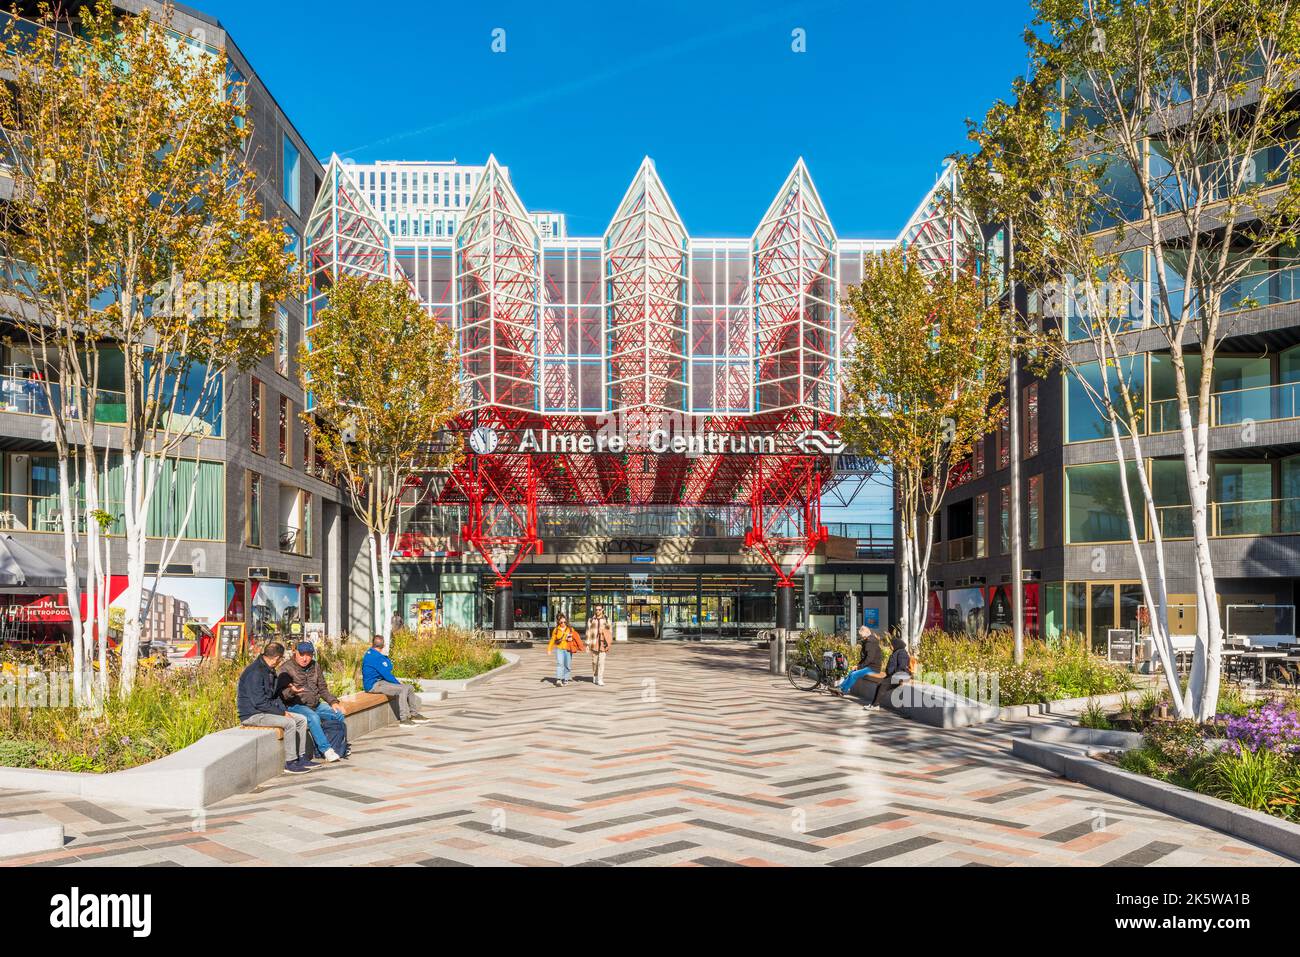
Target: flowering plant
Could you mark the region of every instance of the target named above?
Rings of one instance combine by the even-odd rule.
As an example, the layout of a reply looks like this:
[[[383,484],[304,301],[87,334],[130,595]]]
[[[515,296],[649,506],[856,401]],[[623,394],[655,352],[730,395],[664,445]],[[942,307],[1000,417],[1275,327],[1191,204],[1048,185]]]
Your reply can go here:
[[[1295,710],[1287,711],[1277,704],[1269,703],[1258,709],[1251,709],[1245,716],[1232,718],[1228,721],[1227,732],[1231,750],[1237,754],[1243,749],[1253,752],[1264,750],[1282,754],[1300,754],[1300,715]]]

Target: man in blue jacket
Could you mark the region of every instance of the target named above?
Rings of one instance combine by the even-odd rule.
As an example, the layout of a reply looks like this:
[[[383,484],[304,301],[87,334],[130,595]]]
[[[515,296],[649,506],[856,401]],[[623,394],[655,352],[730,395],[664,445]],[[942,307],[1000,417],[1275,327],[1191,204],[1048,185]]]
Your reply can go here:
[[[264,647],[262,655],[252,661],[241,674],[237,686],[237,712],[243,726],[279,728],[283,734],[285,771],[291,773],[305,773],[319,766],[305,758],[308,724],[304,717],[287,711],[277,691],[277,670],[284,657],[284,646],[277,642],[271,642]]]
[[[429,721],[428,718],[419,713],[419,701],[413,688],[398,681],[393,671],[391,659],[384,653],[385,640],[382,635],[375,635],[372,640],[372,646],[362,658],[362,677],[363,687],[366,692],[381,694],[396,699],[400,723],[408,726]]]

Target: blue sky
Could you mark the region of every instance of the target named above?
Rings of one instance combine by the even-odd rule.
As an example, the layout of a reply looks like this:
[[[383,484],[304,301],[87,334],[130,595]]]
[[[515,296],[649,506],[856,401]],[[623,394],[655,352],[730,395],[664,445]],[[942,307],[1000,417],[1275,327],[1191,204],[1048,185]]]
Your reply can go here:
[[[651,154],[690,232],[697,235],[748,236],[797,157],[803,154],[841,236],[893,238],[934,181],[944,156],[965,146],[965,118],[979,116],[1025,66],[1021,34],[1029,18],[1027,0],[895,2],[824,0],[794,3],[661,0],[656,4],[480,2],[393,5],[329,0],[192,0],[221,20],[318,155],[335,152],[358,159],[449,159],[480,163],[491,151],[507,166],[526,206],[567,212],[573,234],[601,234],[643,155]],[[805,30],[806,53],[792,52],[793,30]],[[493,30],[505,30],[505,53],[492,53]]]

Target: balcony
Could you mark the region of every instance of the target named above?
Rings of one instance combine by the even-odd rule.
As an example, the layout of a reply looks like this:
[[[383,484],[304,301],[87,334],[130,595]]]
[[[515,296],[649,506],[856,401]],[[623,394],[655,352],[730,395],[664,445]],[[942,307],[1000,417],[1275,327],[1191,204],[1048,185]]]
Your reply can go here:
[[[1210,427],[1242,425],[1247,422],[1261,422],[1290,419],[1300,417],[1300,383],[1283,383],[1211,394]],[[1149,418],[1151,434],[1174,432],[1179,429],[1177,399],[1151,401]],[[1194,423],[1198,415],[1199,401],[1193,398],[1190,403],[1191,415]]]
[[[47,418],[60,409],[62,404],[62,386],[51,382],[47,394],[46,384],[40,379],[14,375],[0,375],[0,411]],[[161,420],[167,431],[176,434],[221,437],[222,414],[219,401],[202,413],[197,412],[182,398],[177,398],[175,410],[162,412]],[[124,425],[126,420],[127,395],[123,392],[99,388],[94,405],[97,424]]]
[[[1209,502],[1210,533],[1213,538],[1249,537],[1300,534],[1300,498],[1289,498],[1231,502]],[[1162,537],[1168,540],[1188,539],[1192,538],[1192,510],[1190,505],[1160,507],[1156,509]]]
[[[969,561],[975,558],[975,539],[973,535],[961,538],[953,539],[947,543],[947,562]]]

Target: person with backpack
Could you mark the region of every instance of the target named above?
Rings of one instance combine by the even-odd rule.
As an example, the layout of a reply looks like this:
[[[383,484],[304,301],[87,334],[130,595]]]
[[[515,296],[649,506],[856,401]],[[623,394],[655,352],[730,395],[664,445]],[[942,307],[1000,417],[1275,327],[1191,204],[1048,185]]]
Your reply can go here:
[[[585,647],[577,631],[569,624],[567,615],[562,612],[557,617],[556,624],[552,631],[547,650],[548,655],[553,652],[556,656],[555,687],[564,687],[572,677],[572,665],[574,653],[584,651]]]
[[[586,641],[592,655],[593,683],[598,686],[605,686],[604,675],[607,654],[612,645],[612,630],[601,606],[595,606],[587,628]]]

